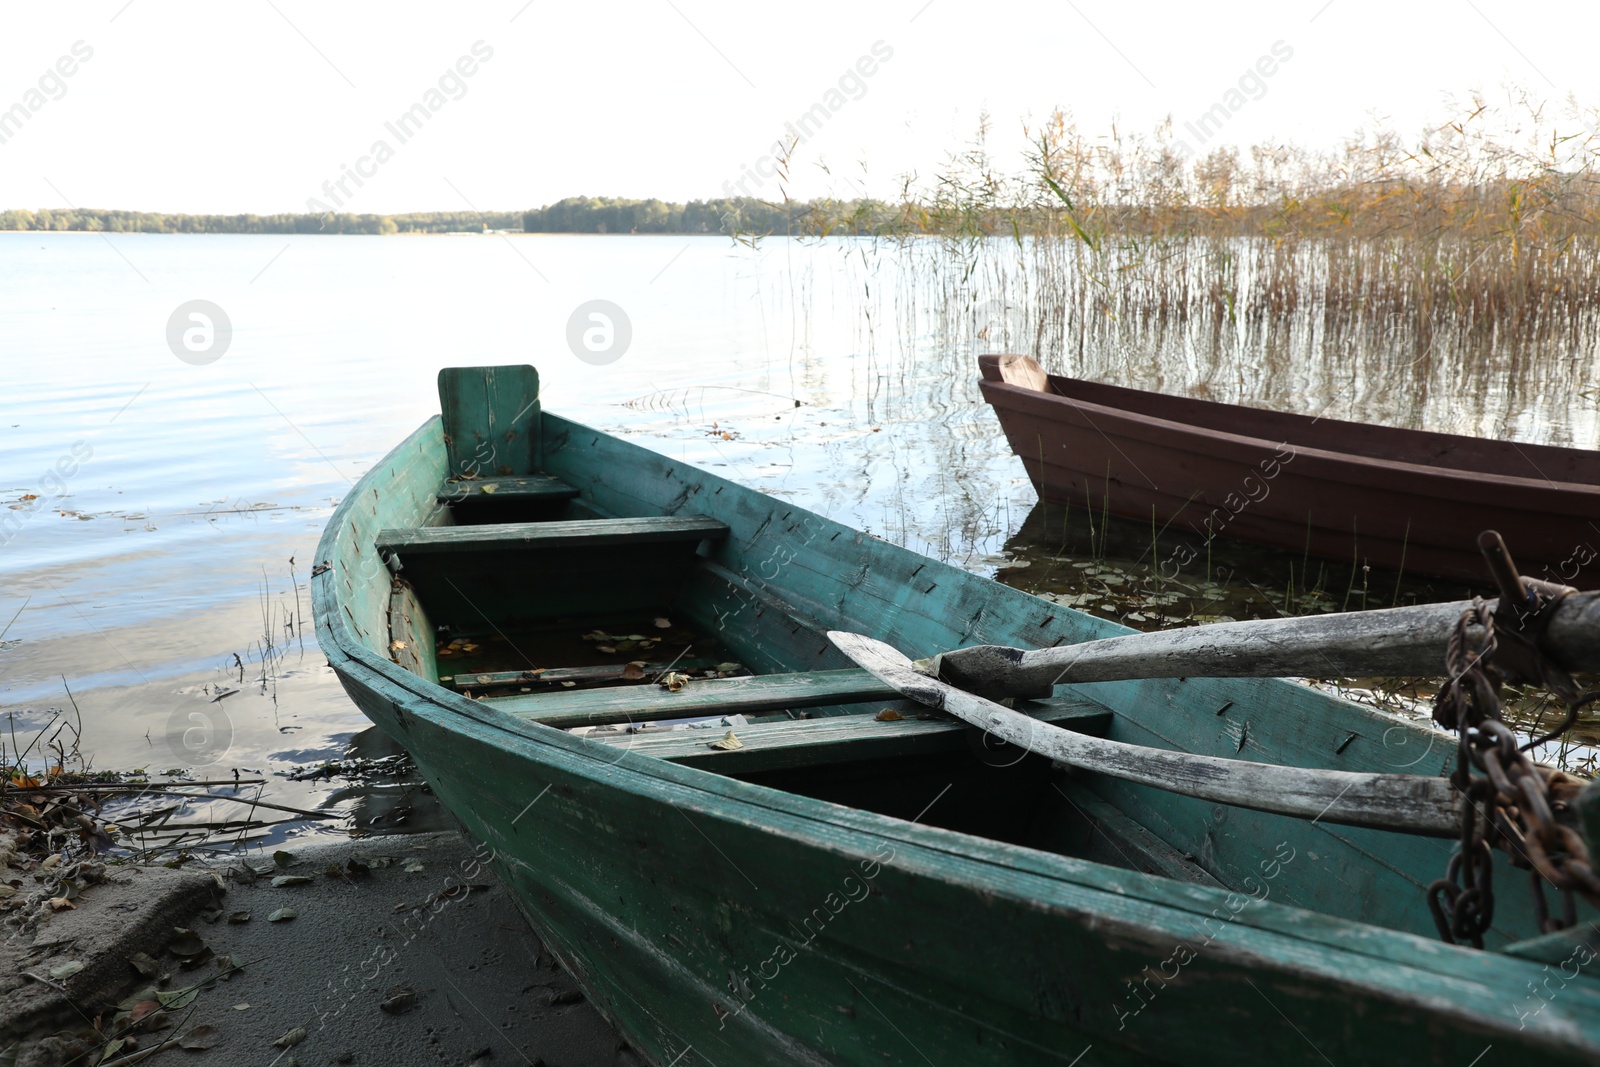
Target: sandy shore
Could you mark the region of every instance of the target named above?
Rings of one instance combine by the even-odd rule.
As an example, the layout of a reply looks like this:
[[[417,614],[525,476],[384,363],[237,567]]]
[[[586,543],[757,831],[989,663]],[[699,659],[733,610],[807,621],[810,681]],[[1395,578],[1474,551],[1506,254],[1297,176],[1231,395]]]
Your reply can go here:
[[[47,914],[33,930],[15,931],[0,951],[0,1063],[14,1047],[17,1067],[99,1062],[90,1024],[99,1014],[102,1035],[109,1036],[118,1000],[145,1020],[107,1062],[184,1062],[200,1064],[547,1064],[551,1067],[604,1067],[643,1064],[589,1004],[528,926],[479,850],[457,833],[367,839],[292,849],[286,865],[253,856],[254,880],[236,860],[202,869],[108,868],[107,883],[84,888],[73,909]],[[150,956],[146,969],[167,978],[146,977],[129,961]],[[205,983],[188,1003],[170,992]],[[205,1052],[184,1051],[183,1042],[211,1045]]]

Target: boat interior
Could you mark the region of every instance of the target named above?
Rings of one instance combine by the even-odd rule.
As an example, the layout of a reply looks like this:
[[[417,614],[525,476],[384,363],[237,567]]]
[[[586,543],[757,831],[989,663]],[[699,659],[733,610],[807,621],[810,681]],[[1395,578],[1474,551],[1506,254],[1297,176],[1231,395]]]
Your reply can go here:
[[[1073,770],[911,703],[830,648],[817,611],[760,563],[734,561],[721,549],[730,528],[689,508],[646,516],[607,512],[587,488],[543,471],[537,404],[517,415],[538,386],[502,367],[486,385],[480,368],[441,372],[442,429],[454,473],[440,482],[433,512],[422,525],[378,532],[376,546],[394,577],[387,606],[389,657],[423,678],[523,719],[571,731],[632,756],[655,758],[886,816],[1200,886],[1271,896],[1312,910],[1432,936],[1422,887],[1443,873],[1451,842],[1343,827],[1309,826],[1302,820],[1219,806]],[[1067,729],[1160,747],[1193,747],[1128,713],[1134,699],[1159,690],[1058,687],[1050,698],[1016,702],[1017,709]],[[1339,767],[1345,729],[1277,726],[1239,716],[1231,700],[1199,725],[1241,759],[1278,744],[1295,759],[1322,758]],[[503,447],[484,465],[482,443],[509,435],[532,436],[537,446],[511,461]],[[1533,936],[1509,902],[1501,908],[1512,924],[1496,932],[1500,948]],[[1449,740],[1412,773],[1437,773]]]

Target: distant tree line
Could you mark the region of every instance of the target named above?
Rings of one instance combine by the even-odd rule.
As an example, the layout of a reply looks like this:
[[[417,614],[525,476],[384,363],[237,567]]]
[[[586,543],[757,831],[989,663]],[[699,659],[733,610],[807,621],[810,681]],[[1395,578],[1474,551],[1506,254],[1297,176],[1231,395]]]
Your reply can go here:
[[[518,212],[432,212],[392,215],[336,213],[325,214],[219,215],[168,214],[115,210],[82,209],[0,210],[0,231],[71,231],[148,233],[373,234],[414,233],[479,232],[485,229],[518,230],[522,222]]]
[[[657,199],[639,200],[616,198],[573,197],[524,213],[521,227],[528,233],[782,234],[875,233],[903,230],[906,210],[872,200],[843,201],[827,199],[775,203],[749,197],[729,198],[673,203]]]
[[[90,209],[0,210],[0,231],[72,231],[146,233],[365,234],[479,232],[485,229],[532,233],[641,234],[814,235],[900,232],[919,229],[916,212],[870,200],[819,200],[772,203],[749,197],[673,203],[657,200],[575,197],[525,212],[430,212],[390,215],[338,213],[318,214],[200,215]]]

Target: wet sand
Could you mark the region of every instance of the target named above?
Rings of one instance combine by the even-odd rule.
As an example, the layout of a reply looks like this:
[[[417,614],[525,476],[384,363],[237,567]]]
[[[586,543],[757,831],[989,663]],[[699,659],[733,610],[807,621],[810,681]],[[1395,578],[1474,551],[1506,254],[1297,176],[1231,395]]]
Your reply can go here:
[[[547,1064],[551,1067],[617,1067],[644,1063],[600,1016],[531,930],[486,861],[488,853],[454,832],[364,839],[294,849],[287,867],[254,857],[255,881],[241,880],[240,859],[200,869],[110,868],[108,884],[85,888],[74,909],[51,915],[29,934],[10,939],[0,996],[0,1053],[20,1042],[17,1067],[45,1067],[72,1059],[84,1045],[56,1033],[82,1033],[96,1012],[153,984],[126,961],[146,951],[169,976],[158,988],[179,990],[229,970],[228,957],[242,968],[205,985],[189,1004],[165,1011],[174,1025],[138,1035],[138,1049],[151,1049],[207,1026],[214,1045],[193,1063]],[[46,979],[73,961],[86,966],[58,981],[15,977],[25,970]],[[192,1054],[175,1047],[156,1053],[149,1062],[185,1060]],[[175,925],[192,930],[204,948],[173,934]],[[281,909],[293,909],[295,918],[269,921]],[[20,1025],[33,1031],[25,1037],[11,1031]]]

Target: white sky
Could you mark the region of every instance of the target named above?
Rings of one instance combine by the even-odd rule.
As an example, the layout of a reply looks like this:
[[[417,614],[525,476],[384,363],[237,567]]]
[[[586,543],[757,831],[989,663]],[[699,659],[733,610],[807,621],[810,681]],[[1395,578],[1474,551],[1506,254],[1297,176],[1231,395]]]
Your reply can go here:
[[[1170,113],[1180,126],[1215,103],[1279,39],[1294,51],[1218,138],[1243,144],[1272,137],[1329,146],[1376,111],[1408,132],[1445,113],[1444,96],[1515,79],[1558,103],[1568,95],[1600,103],[1600,66],[1593,61],[1600,6],[1482,1],[1428,4],[1344,0],[1245,4],[1047,2],[965,5],[949,0],[779,5],[690,0],[582,4],[511,0],[456,5],[247,0],[218,3],[108,0],[58,4],[0,3],[0,112],[17,103],[81,39],[94,53],[0,150],[0,208],[84,206],[191,212],[299,211],[381,138],[395,151],[342,205],[354,212],[527,208],[577,194],[687,199],[716,196],[881,40],[894,54],[797,154],[791,194],[892,194],[905,171],[927,176],[969,139],[982,109],[992,116],[996,145],[1015,145],[1023,121],[1069,105],[1087,130],[1105,129],[1114,117],[1141,131]],[[385,129],[481,39],[494,54],[405,145]]]

